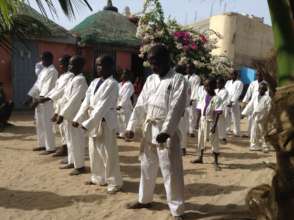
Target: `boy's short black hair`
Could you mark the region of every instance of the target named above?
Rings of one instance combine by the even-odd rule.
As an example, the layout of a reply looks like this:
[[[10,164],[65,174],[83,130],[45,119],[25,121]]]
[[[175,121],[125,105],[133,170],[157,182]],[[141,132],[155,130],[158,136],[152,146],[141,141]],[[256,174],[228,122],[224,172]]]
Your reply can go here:
[[[217,82],[223,83],[223,85],[226,81],[224,77],[222,76],[218,76],[217,78]]]
[[[53,54],[49,51],[46,51],[42,53],[42,59],[49,60],[47,61],[53,62],[53,58],[54,58]]]
[[[175,70],[176,72],[181,74],[185,74],[186,70],[186,66],[184,65],[182,65],[178,64],[177,66],[176,64]]]
[[[105,55],[100,56],[101,64],[103,64],[107,66],[108,67],[109,67],[113,68],[114,64],[114,59],[112,58],[113,57],[107,54],[103,54]]]
[[[266,81],[262,81],[258,84],[261,86],[265,86],[267,90],[268,88],[268,83]]]
[[[208,82],[210,87],[212,87],[214,89],[218,88],[217,87],[217,81],[215,77],[209,77],[206,79]]]
[[[149,56],[151,54],[155,56],[156,57],[161,57],[163,60],[170,59],[170,54],[169,50],[166,45],[162,44],[155,44],[155,45],[151,47],[150,51],[148,52]]]
[[[69,63],[71,56],[69,55],[66,55],[62,56],[59,60],[59,61],[62,65],[67,66],[69,65]]]

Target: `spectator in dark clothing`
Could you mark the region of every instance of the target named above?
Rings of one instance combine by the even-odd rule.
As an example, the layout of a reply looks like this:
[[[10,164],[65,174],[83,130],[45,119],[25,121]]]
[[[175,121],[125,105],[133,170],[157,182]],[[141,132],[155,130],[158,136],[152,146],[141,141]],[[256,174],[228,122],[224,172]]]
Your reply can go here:
[[[6,99],[3,88],[3,84],[4,83],[0,82],[0,132],[3,131],[5,127],[11,125],[8,122],[9,119],[11,115],[13,108],[13,104],[12,100],[6,100]]]

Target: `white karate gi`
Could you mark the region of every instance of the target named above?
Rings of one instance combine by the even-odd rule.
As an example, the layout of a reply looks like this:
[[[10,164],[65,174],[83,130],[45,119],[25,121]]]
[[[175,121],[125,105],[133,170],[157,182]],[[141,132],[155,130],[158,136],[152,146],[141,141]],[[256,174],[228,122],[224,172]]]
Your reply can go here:
[[[184,80],[185,78],[187,86],[186,104],[184,115],[181,118],[180,123],[179,121],[180,139],[180,144],[182,149],[187,147],[188,145],[187,136],[189,129],[189,108],[191,107],[190,104],[191,90],[189,82],[187,78],[185,76]],[[196,107],[195,108],[196,110]]]
[[[212,153],[219,153],[219,141],[218,128],[216,128],[215,133],[211,133],[211,128],[213,127],[216,116],[216,114],[221,113],[223,112],[223,108],[222,101],[220,97],[216,95],[212,97],[208,97],[207,92],[199,101],[197,106],[197,110],[201,113],[200,123],[198,133],[198,140],[197,151],[199,155],[203,149],[204,150],[207,143],[208,142],[210,142],[212,149]]]
[[[39,104],[35,109],[36,128],[37,132],[38,142],[40,147],[45,147],[47,151],[55,151],[55,138],[53,132],[53,123],[50,121],[54,113],[52,100],[45,103]],[[28,95],[36,99],[40,97],[44,97],[54,88],[56,81],[58,77],[58,73],[53,64],[48,67],[44,67],[40,73],[35,83],[29,92]]]
[[[129,81],[125,82],[123,82],[119,83],[119,93],[118,102],[117,106],[120,106],[121,108],[118,112],[118,127],[119,135],[120,137],[124,137],[124,135],[126,128],[127,125],[133,109],[131,98],[134,93],[134,89],[133,84]]]
[[[228,110],[227,108],[229,95],[228,91],[224,88],[222,89],[216,89],[215,91],[217,96],[220,97],[222,104],[223,108],[223,112],[219,117],[218,126],[217,124],[218,130],[219,139],[226,139],[226,128],[225,115],[226,115]]]
[[[66,139],[68,151],[68,164],[74,164],[75,169],[84,167],[85,155],[86,138],[83,133],[82,128],[76,128],[72,126],[72,124],[74,117],[78,111],[82,103],[86,93],[88,86],[85,78],[82,73],[78,75],[73,77],[72,77],[67,84],[64,90],[63,96],[59,103],[60,107],[58,114],[59,115],[64,117],[64,126],[66,133]]]
[[[197,104],[206,94],[206,92],[204,88],[204,85],[200,85],[198,89],[196,98]],[[197,108],[198,103],[196,106]]]
[[[257,96],[258,96],[259,92],[259,84],[258,80],[254,80],[256,81],[251,82],[243,99],[243,102],[248,104],[250,100]],[[252,119],[253,119],[251,114],[247,116],[248,122],[248,132],[249,136],[250,136],[252,124]],[[269,95],[269,91],[267,91],[266,94]]]
[[[101,83],[102,78],[98,78],[92,81],[87,91],[85,99],[83,102],[81,107],[74,120],[79,123],[89,131],[89,149],[91,173],[91,182],[98,184],[108,184],[108,190],[110,191],[116,188],[120,188],[123,184],[120,170],[118,148],[116,141],[117,121],[117,111],[116,111],[118,95],[118,82],[111,76]],[[100,84],[99,88],[97,89],[98,82]]]
[[[58,112],[61,107],[59,103],[64,93],[65,88],[70,79],[74,78],[74,74],[70,72],[66,72],[68,73],[62,73],[64,74],[60,75],[56,82],[55,87],[50,91],[46,97],[51,98],[49,99],[53,100],[54,106],[54,112]],[[66,145],[65,128],[63,123],[59,125],[59,130],[60,132],[62,145]]]
[[[269,95],[266,94],[262,96],[258,95],[257,95],[252,98],[243,111],[242,114],[247,116],[252,115],[252,125],[250,137],[250,148],[254,149],[258,149],[261,147],[266,148],[268,147],[265,141],[265,129],[264,125],[268,115],[271,108],[271,99]]]
[[[233,131],[234,135],[240,136],[240,121],[241,117],[239,99],[243,89],[243,83],[239,80],[234,80],[236,81],[230,80],[226,83],[225,87],[227,90],[229,94],[229,103],[232,102],[232,107],[229,107],[227,113],[229,113],[225,116],[226,118],[227,130],[230,128],[231,124],[232,121],[233,125]]]
[[[190,87],[191,89],[191,93],[190,100],[192,100],[192,106],[191,104],[188,108],[189,122],[189,133],[192,134],[195,132],[196,118],[197,111],[196,113],[197,99],[198,91],[200,84],[201,80],[199,76],[195,74],[191,74],[193,75],[186,75],[185,77],[189,82]]]
[[[35,64],[35,73],[37,77],[38,77],[44,67],[42,63],[42,61],[38,62]]]
[[[153,74],[148,77],[132,114],[128,125],[127,130],[135,131],[136,128],[144,126],[141,144],[141,150],[140,154],[141,164],[141,177],[139,191],[139,202],[144,204],[152,202],[156,179],[159,166],[161,171],[167,196],[167,200],[172,216],[179,216],[183,214],[184,210],[184,188],[183,169],[180,144],[179,122],[184,113],[186,101],[187,87],[185,80],[183,76],[174,72],[174,70],[170,70],[167,75],[160,79],[158,75]],[[159,132],[167,133],[170,137],[165,144],[158,145],[156,138]]]

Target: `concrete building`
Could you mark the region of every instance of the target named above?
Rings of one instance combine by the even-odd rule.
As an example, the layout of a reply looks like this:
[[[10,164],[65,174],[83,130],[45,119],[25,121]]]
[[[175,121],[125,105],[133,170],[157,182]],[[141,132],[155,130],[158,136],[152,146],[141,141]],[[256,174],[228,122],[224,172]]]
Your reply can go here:
[[[234,63],[235,67],[240,67],[245,66],[252,67],[252,60],[260,60],[268,57],[272,51],[274,44],[273,34],[271,26],[264,24],[262,18],[254,17],[256,16],[243,15],[236,13],[227,13],[219,15],[213,16],[207,19],[193,24],[189,26],[197,30],[204,31],[209,29],[213,30],[218,33],[223,37],[218,41],[217,47],[212,53],[216,55],[225,55],[229,57]]]

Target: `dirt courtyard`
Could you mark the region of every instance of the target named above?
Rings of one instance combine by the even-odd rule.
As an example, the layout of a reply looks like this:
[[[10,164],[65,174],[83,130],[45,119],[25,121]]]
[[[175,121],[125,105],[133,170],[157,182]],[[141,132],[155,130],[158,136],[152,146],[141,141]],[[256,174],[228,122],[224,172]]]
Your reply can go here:
[[[165,193],[159,171],[154,200],[155,204],[151,210],[128,210],[124,207],[126,203],[137,199],[140,171],[140,165],[138,160],[139,142],[127,143],[121,140],[118,141],[120,156],[121,169],[124,181],[123,191],[113,195],[106,194],[106,189],[98,186],[87,186],[83,184],[89,178],[90,174],[71,177],[68,170],[59,170],[59,159],[51,156],[41,156],[31,150],[37,145],[32,113],[17,113],[13,115],[11,122],[16,126],[7,128],[4,132],[0,133],[0,220],[20,220],[24,219],[31,220],[58,220],[62,219],[75,220],[79,219],[92,220],[106,219],[111,220],[164,220],[171,219],[165,199]],[[185,219],[215,219],[211,217],[222,214],[243,213],[242,217],[248,217],[245,201],[246,194],[250,188],[263,183],[270,183],[272,171],[264,166],[263,162],[275,162],[274,153],[250,152],[248,139],[228,137],[228,144],[221,146],[221,156],[220,160],[222,171],[215,173],[212,163],[212,158],[208,148],[204,159],[206,164],[200,165],[194,165],[190,163],[195,155],[195,145],[196,139],[189,139],[188,155],[184,157],[186,210]],[[244,123],[242,124],[243,132],[245,129]],[[237,217],[229,219],[242,219]],[[60,144],[59,139],[56,144]]]

